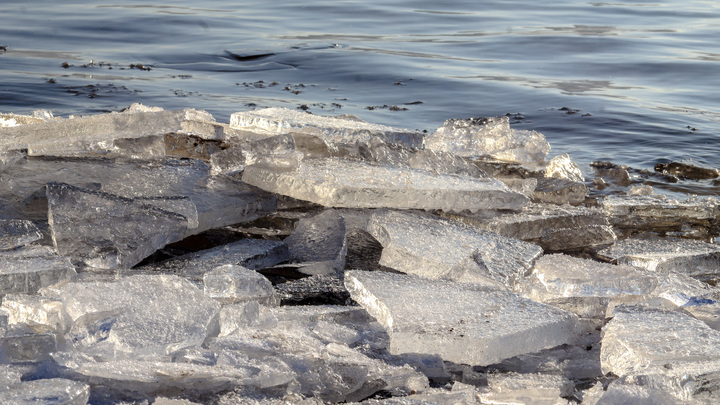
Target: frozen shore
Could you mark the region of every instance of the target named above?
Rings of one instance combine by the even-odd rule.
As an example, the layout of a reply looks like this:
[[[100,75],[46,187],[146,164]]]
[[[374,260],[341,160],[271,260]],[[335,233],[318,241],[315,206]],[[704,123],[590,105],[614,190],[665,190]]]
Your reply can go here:
[[[216,122],[209,113],[191,109],[171,111],[134,104],[121,112],[61,119],[44,110],[30,116],[0,115],[0,403],[95,404],[140,403],[177,404],[386,403],[390,404],[523,403],[529,404],[716,403],[720,381],[720,248],[716,243],[720,201],[710,198],[678,201],[655,194],[646,179],[683,174],[677,164],[660,167],[657,173],[642,173],[607,162],[594,162],[591,181],[569,155],[550,156],[550,146],[541,133],[511,129],[507,117],[452,119],[430,134],[366,123],[353,116],[325,117],[279,108],[234,113],[229,123]]]

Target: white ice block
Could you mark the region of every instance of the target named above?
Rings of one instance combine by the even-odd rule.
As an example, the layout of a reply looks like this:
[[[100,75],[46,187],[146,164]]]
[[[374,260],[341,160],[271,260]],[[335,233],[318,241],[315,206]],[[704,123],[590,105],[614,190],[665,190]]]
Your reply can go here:
[[[475,287],[470,284],[438,280],[430,280],[408,275],[380,272],[348,271],[345,275],[345,284],[353,299],[361,305],[385,327],[390,336],[390,353],[415,353],[438,354],[446,360],[470,365],[489,365],[506,358],[537,351],[570,342],[576,339],[579,332],[576,316],[568,312],[523,298],[508,292]]]
[[[285,108],[267,108],[246,112],[239,112],[231,115],[230,124],[231,128],[240,129],[270,135],[277,135],[310,130],[319,135],[323,139],[331,143],[348,143],[352,144],[358,141],[365,141],[374,136],[380,137],[384,142],[402,144],[411,147],[418,147],[422,145],[423,135],[417,132],[343,118],[318,116]]]
[[[563,154],[554,157],[549,161],[545,169],[545,176],[548,177],[563,178],[575,182],[584,182],[585,180],[584,176],[579,166],[572,160],[568,154]]]
[[[454,153],[461,156],[481,156],[488,155],[501,160],[512,162],[534,164],[542,162],[548,154],[550,147],[543,135],[535,131],[517,130],[511,129],[509,125],[509,117],[502,117],[461,119],[452,119],[448,120],[432,134],[425,138],[425,147],[429,149]]]
[[[528,199],[523,195],[512,191],[499,181],[487,178],[483,179],[452,175],[436,174],[420,170],[385,166],[376,166],[360,162],[335,159],[310,160],[305,159],[296,170],[290,171],[258,166],[247,166],[242,178],[244,182],[268,191],[331,207],[364,208],[436,209],[450,210],[507,209],[518,209],[527,203]]]
[[[510,287],[527,273],[534,262],[542,253],[542,249],[536,245],[475,228],[464,224],[441,219],[436,217],[397,211],[378,211],[372,215],[368,223],[368,232],[376,238],[383,246],[380,264],[390,267],[403,272],[433,279],[444,278],[469,281],[476,276],[485,277]]]

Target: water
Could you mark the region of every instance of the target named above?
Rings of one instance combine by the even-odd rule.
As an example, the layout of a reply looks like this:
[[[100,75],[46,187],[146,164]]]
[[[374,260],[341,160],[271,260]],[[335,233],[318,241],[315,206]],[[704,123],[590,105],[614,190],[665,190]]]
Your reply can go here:
[[[446,119],[511,114],[514,128],[536,130],[546,135],[553,148],[550,154],[569,153],[589,176],[591,160],[607,160],[650,171],[657,162],[679,161],[712,168],[720,167],[720,96],[716,95],[720,84],[720,3],[709,0],[639,0],[631,3],[558,0],[550,4],[527,1],[340,1],[156,1],[151,4],[118,0],[60,4],[54,1],[28,0],[18,4],[0,3],[0,46],[0,93],[0,111],[22,113],[49,108],[57,115],[116,111],[136,101],[169,109],[189,107],[209,110],[219,121],[227,122],[231,113],[259,107],[280,106],[305,109],[316,114],[355,114],[371,122],[431,132]],[[712,181],[683,181],[677,184],[655,184],[660,190],[714,195],[718,188]]]

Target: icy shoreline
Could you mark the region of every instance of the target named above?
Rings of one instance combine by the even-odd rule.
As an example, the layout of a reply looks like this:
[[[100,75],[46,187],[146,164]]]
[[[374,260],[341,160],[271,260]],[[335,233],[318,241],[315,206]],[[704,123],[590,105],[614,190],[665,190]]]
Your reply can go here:
[[[122,112],[60,119],[45,111],[32,116],[0,115],[0,403],[23,404],[33,399],[49,404],[180,403],[323,403],[354,402],[416,404],[485,403],[715,403],[720,372],[720,291],[714,286],[720,274],[720,249],[714,242],[718,232],[718,200],[675,201],[656,194],[628,169],[598,161],[591,182],[567,154],[549,158],[550,146],[539,132],[512,130],[506,117],[449,120],[431,135],[366,123],[352,116],[321,117],[280,108],[233,114],[230,124],[216,122],[208,112],[194,110],[170,111],[135,104]]]

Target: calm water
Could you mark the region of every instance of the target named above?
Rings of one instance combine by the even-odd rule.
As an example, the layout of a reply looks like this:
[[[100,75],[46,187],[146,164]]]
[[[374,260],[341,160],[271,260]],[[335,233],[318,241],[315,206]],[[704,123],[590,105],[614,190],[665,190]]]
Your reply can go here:
[[[720,47],[720,3],[715,0],[640,0],[629,3],[558,0],[549,4],[533,1],[380,1],[155,1],[150,4],[133,1],[66,2],[28,0],[15,4],[1,3],[0,47],[0,111],[22,113],[42,108],[60,115],[118,110],[136,101],[166,108],[193,107],[210,111],[218,120],[228,122],[230,113],[268,106],[303,108],[317,114],[355,114],[368,121],[407,128],[433,130],[446,119],[513,114],[513,127],[541,131],[552,145],[551,155],[567,152],[591,175],[589,161],[604,160],[650,170],[657,162],[670,160],[720,168]],[[710,181],[679,183],[680,190],[715,195],[717,188]]]

